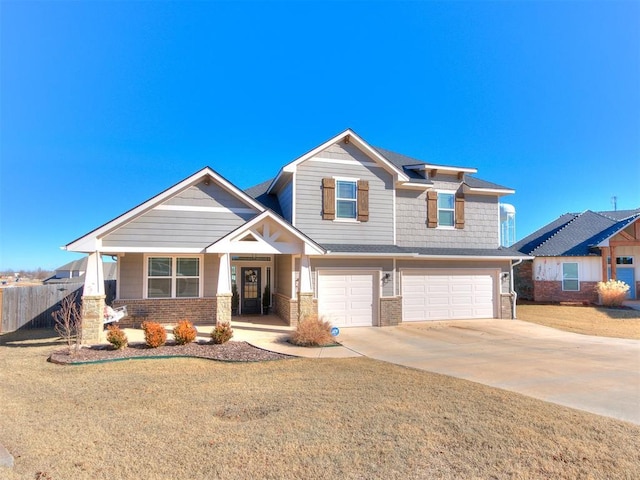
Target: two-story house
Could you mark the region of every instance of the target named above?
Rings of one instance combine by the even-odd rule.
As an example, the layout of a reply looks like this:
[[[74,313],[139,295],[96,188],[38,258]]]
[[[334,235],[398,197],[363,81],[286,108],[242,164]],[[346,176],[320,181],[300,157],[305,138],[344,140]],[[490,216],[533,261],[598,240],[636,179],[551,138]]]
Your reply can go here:
[[[266,286],[272,311],[291,325],[306,315],[316,313],[340,327],[397,325],[402,322],[482,318],[513,318],[516,310],[512,279],[513,265],[528,257],[511,249],[500,248],[499,198],[515,191],[477,178],[475,168],[432,164],[372,146],[353,131],[348,129],[282,167],[273,179],[243,191],[207,167],[66,246],[66,250],[89,253],[84,296],[84,314],[87,324],[97,326],[104,300],[100,267],[102,255],[118,257],[117,305],[127,304],[129,313],[162,322],[174,322],[185,317],[195,323],[230,321],[233,307],[242,315],[260,313]],[[237,306],[231,300],[236,292]]]

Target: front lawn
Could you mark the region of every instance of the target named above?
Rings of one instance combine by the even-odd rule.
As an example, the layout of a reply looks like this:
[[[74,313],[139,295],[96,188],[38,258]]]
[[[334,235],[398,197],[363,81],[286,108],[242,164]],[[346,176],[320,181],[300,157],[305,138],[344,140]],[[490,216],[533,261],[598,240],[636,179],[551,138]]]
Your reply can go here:
[[[517,307],[517,319],[576,333],[619,338],[640,339],[640,311],[628,309],[596,307],[592,306],[570,306],[539,304],[522,304]]]
[[[348,479],[499,478],[640,478],[640,426],[551,404],[482,385],[363,358],[331,360],[298,359],[246,364],[225,363],[199,359],[136,360],[81,366],[59,366],[44,361],[58,342],[45,336],[37,341],[17,341],[3,347],[0,336],[0,441],[15,457],[15,469],[0,468],[1,479],[192,479],[196,478],[255,479],[343,478]]]

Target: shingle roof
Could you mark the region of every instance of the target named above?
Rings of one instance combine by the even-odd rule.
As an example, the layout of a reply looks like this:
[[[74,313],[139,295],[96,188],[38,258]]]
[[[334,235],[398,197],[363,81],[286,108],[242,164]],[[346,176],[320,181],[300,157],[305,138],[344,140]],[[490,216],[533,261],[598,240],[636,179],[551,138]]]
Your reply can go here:
[[[579,214],[569,213],[564,215],[513,245],[512,247],[523,253],[535,256],[585,256],[597,254],[593,248],[635,220],[640,217],[640,209],[612,212],[595,212],[588,210]]]
[[[272,194],[268,194],[267,190],[274,179],[271,179],[247,189],[244,192],[259,202],[265,207],[271,210],[280,216],[283,216],[281,207],[278,200],[277,196]]]
[[[500,247],[495,249],[451,248],[415,247],[402,247],[394,245],[374,245],[352,244],[323,244],[322,246],[330,253],[384,254],[414,256],[431,256],[454,257],[462,256],[475,257],[500,257],[504,258],[521,257],[524,255],[513,249]]]

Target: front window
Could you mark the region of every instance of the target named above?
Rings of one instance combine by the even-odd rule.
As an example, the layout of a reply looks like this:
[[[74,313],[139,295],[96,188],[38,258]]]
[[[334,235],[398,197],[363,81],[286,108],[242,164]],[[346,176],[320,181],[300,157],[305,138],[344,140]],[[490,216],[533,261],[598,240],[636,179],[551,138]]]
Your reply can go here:
[[[357,181],[336,180],[336,217],[346,219],[357,219],[357,209],[356,205],[357,199]]]
[[[563,263],[562,266],[563,274],[562,287],[563,291],[579,291],[578,268],[578,263]]]
[[[438,226],[454,227],[455,223],[455,198],[453,193],[438,192]]]
[[[184,257],[149,257],[147,264],[147,298],[165,298],[200,297],[200,258]]]

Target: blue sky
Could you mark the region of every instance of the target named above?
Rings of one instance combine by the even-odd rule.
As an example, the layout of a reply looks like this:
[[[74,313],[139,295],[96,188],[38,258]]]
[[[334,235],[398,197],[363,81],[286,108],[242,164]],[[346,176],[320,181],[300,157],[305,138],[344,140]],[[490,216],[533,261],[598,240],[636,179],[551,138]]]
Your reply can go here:
[[[54,268],[78,257],[59,248],[208,165],[243,189],[274,176],[279,167],[349,127],[373,144],[430,162],[475,167],[479,177],[517,190],[504,200],[515,205],[518,239],[565,212],[612,209],[611,196],[617,196],[618,209],[640,208],[640,2],[266,2],[2,2],[0,8],[0,269]]]

